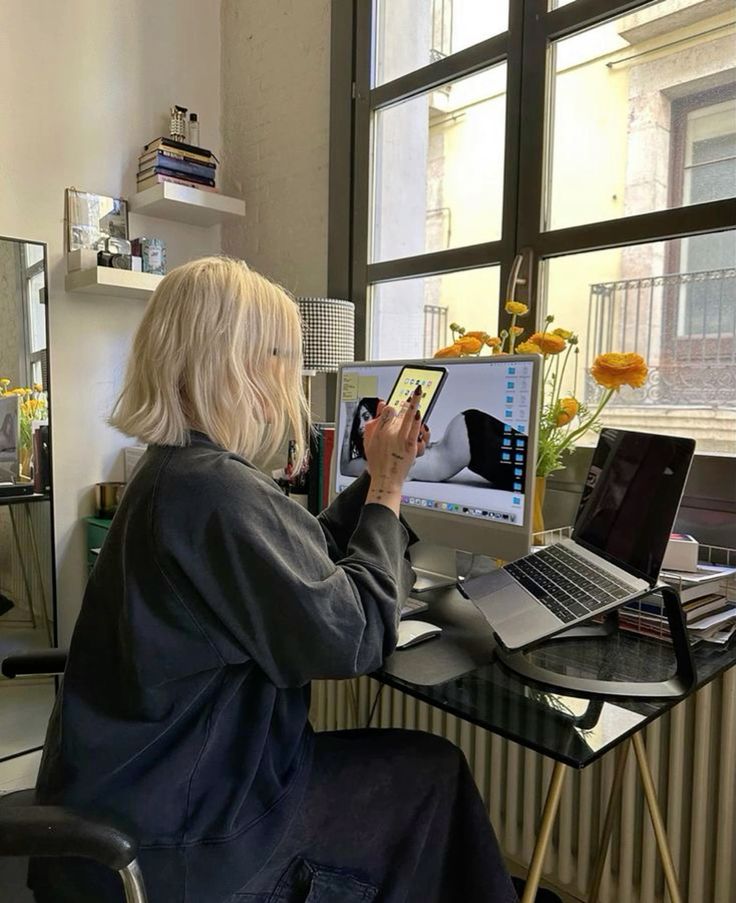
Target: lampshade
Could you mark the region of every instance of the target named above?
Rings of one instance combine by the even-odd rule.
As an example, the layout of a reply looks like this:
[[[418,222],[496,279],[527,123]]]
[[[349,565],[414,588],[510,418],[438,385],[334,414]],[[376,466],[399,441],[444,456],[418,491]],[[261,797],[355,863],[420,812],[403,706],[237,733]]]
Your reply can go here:
[[[304,366],[305,370],[328,372],[337,370],[340,364],[354,361],[354,303],[344,300],[321,298],[296,298],[302,318]]]

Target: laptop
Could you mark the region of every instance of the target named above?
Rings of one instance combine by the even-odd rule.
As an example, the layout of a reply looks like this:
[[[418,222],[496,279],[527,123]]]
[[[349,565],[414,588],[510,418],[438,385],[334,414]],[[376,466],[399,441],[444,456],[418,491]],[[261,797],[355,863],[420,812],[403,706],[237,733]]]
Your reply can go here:
[[[502,645],[510,651],[527,647],[648,593],[657,583],[664,553],[677,513],[694,452],[695,440],[605,428],[601,433],[590,466],[571,538],[523,557],[487,574],[465,581],[459,589],[484,615]]]

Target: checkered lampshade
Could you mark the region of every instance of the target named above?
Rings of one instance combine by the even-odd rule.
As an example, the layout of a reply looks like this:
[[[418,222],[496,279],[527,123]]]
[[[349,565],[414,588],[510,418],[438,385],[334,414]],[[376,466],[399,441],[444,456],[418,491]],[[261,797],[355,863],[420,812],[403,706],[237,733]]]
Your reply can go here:
[[[324,298],[296,298],[302,318],[303,337],[304,369],[324,372],[337,371],[339,364],[354,361],[354,304],[348,301]]]

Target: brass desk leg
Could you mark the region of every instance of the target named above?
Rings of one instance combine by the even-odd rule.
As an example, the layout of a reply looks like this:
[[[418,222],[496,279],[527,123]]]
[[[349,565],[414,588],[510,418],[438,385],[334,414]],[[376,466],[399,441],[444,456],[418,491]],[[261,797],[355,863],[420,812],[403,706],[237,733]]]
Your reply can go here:
[[[567,766],[560,762],[556,762],[554,767],[534,850],[522,897],[521,903],[533,903],[538,889],[544,860],[555,820],[564,782]]]
[[[34,609],[32,591],[23,553],[20,543],[15,516],[12,505],[9,505],[9,512],[12,532],[20,566],[30,612],[30,619],[34,630],[37,626]]]
[[[658,805],[654,783],[640,731],[632,735],[632,742],[638,765],[645,796],[649,811],[664,872],[666,884],[672,903],[683,903],[679,888],[675,869],[668,843],[664,822]]]
[[[41,603],[42,620],[48,637],[49,646],[53,647],[53,640],[51,628],[48,616],[46,594],[44,584],[44,576],[41,566],[33,521],[28,505],[23,506],[25,510],[31,546],[39,587]]]
[[[592,880],[587,897],[588,903],[597,903],[601,883],[610,843],[616,809],[620,800],[621,790],[630,743],[627,739],[619,747],[616,753],[615,769],[613,778],[603,827],[599,843],[599,847]]]

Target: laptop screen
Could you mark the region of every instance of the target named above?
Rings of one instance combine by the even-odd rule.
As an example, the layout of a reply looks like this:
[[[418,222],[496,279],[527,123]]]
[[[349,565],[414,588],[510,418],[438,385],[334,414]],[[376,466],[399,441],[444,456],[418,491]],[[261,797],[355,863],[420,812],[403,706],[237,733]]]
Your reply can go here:
[[[631,573],[652,583],[656,582],[666,547],[677,513],[695,446],[694,440],[611,429],[603,429],[591,463],[574,526],[573,540]]]

